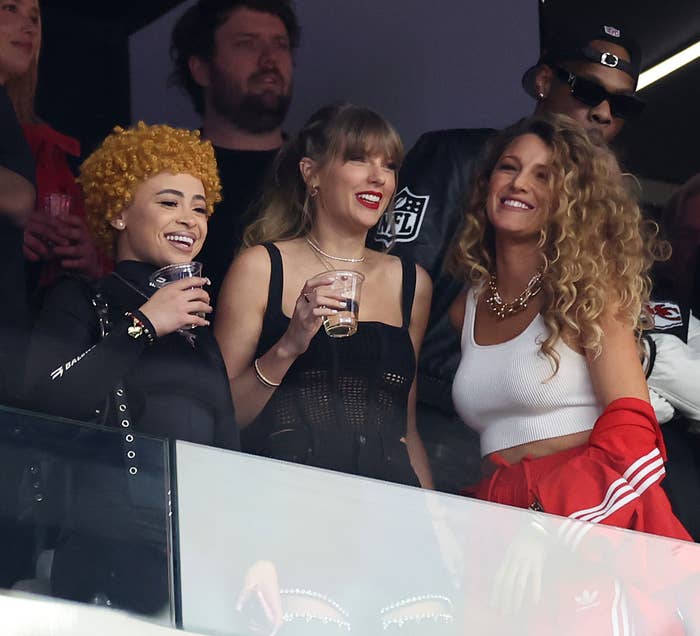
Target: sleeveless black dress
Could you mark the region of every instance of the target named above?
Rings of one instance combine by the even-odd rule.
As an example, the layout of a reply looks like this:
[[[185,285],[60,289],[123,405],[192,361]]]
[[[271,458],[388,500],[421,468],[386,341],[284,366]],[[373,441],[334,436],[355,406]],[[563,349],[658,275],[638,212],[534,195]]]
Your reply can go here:
[[[403,324],[399,327],[377,322],[360,322],[356,334],[346,338],[330,338],[321,328],[312,340],[307,351],[296,360],[261,413],[242,435],[243,450],[263,456],[405,484],[419,486],[418,480],[410,464],[406,445],[400,439],[406,435],[408,397],[415,372],[415,354],[408,330],[415,291],[416,273],[415,265],[403,260],[402,305]],[[267,308],[255,357],[264,354],[286,331],[290,320],[282,312],[283,269],[280,251],[272,244],[264,244],[272,261]]]

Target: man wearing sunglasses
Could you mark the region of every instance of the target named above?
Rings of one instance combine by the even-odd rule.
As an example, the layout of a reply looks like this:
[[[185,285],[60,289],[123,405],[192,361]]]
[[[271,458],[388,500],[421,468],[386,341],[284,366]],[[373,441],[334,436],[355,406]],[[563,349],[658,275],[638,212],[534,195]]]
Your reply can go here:
[[[427,449],[438,489],[455,492],[463,485],[478,480],[480,469],[478,437],[466,428],[452,408],[451,385],[460,357],[459,339],[449,323],[447,310],[462,285],[442,272],[442,261],[460,222],[469,192],[470,175],[486,143],[496,131],[492,129],[456,129],[424,133],[408,153],[401,169],[394,207],[394,223],[379,226],[374,239],[377,248],[391,246],[392,253],[413,258],[430,273],[434,286],[430,319],[418,366],[418,424]],[[641,59],[640,48],[624,27],[614,22],[590,21],[567,15],[543,30],[543,45],[540,60],[523,75],[523,86],[537,101],[535,111],[567,114],[609,142],[619,133],[625,121],[640,113],[643,105],[634,95]]]
[[[587,24],[579,22],[560,32],[555,30],[550,36],[537,63],[524,74],[522,81],[524,89],[537,100],[536,112],[553,112],[565,114],[580,122],[586,129],[598,131],[608,143],[620,132],[625,121],[639,116],[645,105],[634,94],[640,70],[641,54],[638,44],[617,26],[602,24]]]

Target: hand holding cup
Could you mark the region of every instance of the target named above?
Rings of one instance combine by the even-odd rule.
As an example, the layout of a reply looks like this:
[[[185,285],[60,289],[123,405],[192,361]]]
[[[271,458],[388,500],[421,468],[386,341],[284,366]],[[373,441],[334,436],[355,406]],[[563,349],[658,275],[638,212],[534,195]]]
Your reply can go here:
[[[61,235],[61,227],[63,220],[70,217],[72,202],[70,195],[53,191],[41,197],[39,207],[32,213],[24,231],[24,243],[23,250],[26,259],[32,262],[49,260],[57,256],[54,252],[55,247],[66,247],[70,245],[69,239]]]
[[[56,243],[53,249],[53,256],[59,260],[61,268],[81,274],[89,278],[95,278],[99,276],[101,267],[98,251],[91,239],[90,234],[84,219],[76,215],[71,215],[55,221],[56,225],[56,231],[61,239],[61,243]]]
[[[295,356],[303,354],[307,349],[311,340],[316,334],[326,318],[336,314],[347,306],[347,302],[340,291],[333,287],[336,277],[334,271],[321,273],[306,281],[297,299],[292,317],[288,328],[283,338],[286,350]]]
[[[56,227],[56,222],[52,219],[48,218],[40,209],[31,214],[28,222],[24,229],[24,235],[23,250],[25,258],[31,262],[46,261],[51,260],[54,256],[53,250],[58,246],[68,246],[68,240],[63,238],[59,233]]]
[[[152,324],[158,338],[180,330],[210,325],[204,316],[212,311],[209,294],[203,289],[204,285],[209,284],[209,279],[200,277],[189,277],[172,282],[157,290],[144,305],[139,308]]]
[[[323,324],[326,332],[329,337],[339,338],[351,336],[356,333],[358,325],[359,303],[362,283],[365,275],[353,270],[335,270],[332,288],[344,301],[343,306],[335,313],[324,318]]]

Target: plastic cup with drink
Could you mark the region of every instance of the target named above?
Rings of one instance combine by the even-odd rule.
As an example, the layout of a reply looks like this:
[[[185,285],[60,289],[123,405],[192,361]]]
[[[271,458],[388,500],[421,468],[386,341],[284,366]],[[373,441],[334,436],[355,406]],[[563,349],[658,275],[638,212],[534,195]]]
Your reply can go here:
[[[346,309],[340,309],[334,314],[324,317],[323,326],[328,336],[336,338],[348,337],[356,333],[358,326],[359,303],[362,284],[364,280],[364,275],[354,270],[332,270],[318,275],[314,278],[325,278],[334,277],[333,281],[329,286],[333,292],[343,297],[346,303]]]
[[[149,278],[150,286],[160,289],[172,283],[186,278],[195,277],[200,277],[202,273],[202,262],[193,261],[192,262],[172,264],[161,268],[152,273]],[[204,313],[200,312],[195,312],[198,316],[204,318]],[[187,329],[193,329],[196,325],[191,325],[183,328]]]

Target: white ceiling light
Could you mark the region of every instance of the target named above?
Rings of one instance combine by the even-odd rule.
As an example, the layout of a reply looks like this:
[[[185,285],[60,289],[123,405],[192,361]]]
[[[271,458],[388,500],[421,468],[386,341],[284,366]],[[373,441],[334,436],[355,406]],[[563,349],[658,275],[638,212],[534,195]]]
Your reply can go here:
[[[637,91],[641,90],[685,65],[700,57],[700,40],[694,44],[665,60],[645,71],[641,73],[638,80]]]

